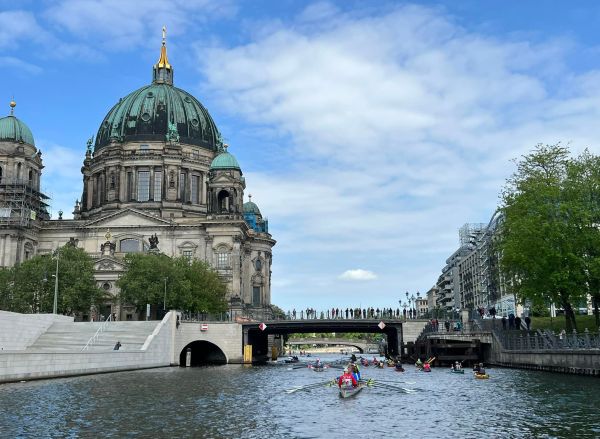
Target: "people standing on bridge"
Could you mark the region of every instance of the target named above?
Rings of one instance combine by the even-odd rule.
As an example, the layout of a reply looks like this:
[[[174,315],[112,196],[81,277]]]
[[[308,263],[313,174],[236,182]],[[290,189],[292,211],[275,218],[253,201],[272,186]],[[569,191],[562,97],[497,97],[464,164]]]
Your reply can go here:
[[[501,319],[503,330],[506,330],[507,328],[507,321],[506,316],[502,316],[502,319]]]
[[[525,322],[527,329],[528,332],[530,329],[531,323],[531,319],[528,314],[525,318]]]
[[[518,316],[516,316],[515,319],[515,329],[520,330],[521,330],[521,318]]]
[[[121,345],[120,341],[117,341],[117,342],[114,347],[113,350],[119,350],[122,345]]]
[[[450,322],[447,320],[445,320],[444,325],[447,333],[448,331],[449,333],[450,327]]]
[[[515,317],[513,313],[510,313],[508,317],[508,321],[509,325],[508,324],[509,330],[510,330],[514,329],[515,323]]]
[[[295,308],[294,308],[292,312],[293,318],[295,321],[297,314]]]

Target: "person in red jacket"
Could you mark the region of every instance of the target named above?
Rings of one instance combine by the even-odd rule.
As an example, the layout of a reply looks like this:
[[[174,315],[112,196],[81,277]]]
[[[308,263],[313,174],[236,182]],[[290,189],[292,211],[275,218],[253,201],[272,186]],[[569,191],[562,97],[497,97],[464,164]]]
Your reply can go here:
[[[349,385],[351,383],[353,387],[357,387],[358,386],[358,382],[357,381],[347,367],[346,369],[345,367],[343,375],[339,377],[338,382],[338,387],[340,387],[345,384],[345,385]]]

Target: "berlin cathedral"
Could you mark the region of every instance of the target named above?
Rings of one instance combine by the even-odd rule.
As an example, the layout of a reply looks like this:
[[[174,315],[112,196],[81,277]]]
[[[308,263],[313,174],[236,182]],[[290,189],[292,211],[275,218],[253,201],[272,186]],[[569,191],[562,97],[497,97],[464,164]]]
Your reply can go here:
[[[95,139],[89,139],[82,167],[83,186],[81,199],[76,201],[72,219],[51,218],[47,211],[49,200],[40,190],[43,166],[42,153],[36,148],[31,129],[14,115],[15,102],[11,101],[9,115],[0,119],[0,267],[10,267],[39,254],[47,254],[68,243],[82,248],[94,259],[95,277],[99,286],[115,298],[96,314],[115,316],[120,321],[141,319],[133,306],[118,302],[116,281],[126,268],[123,262],[124,255],[131,252],[159,251],[172,257],[198,258],[209,262],[228,286],[230,310],[235,315],[245,310],[265,311],[270,306],[272,248],[275,243],[268,231],[268,222],[253,201],[244,202],[245,180],[238,161],[229,151],[207,109],[191,94],[174,86],[174,70],[168,59],[163,28],[163,40],[158,62],[154,65],[152,82],[119,99],[101,122]]]

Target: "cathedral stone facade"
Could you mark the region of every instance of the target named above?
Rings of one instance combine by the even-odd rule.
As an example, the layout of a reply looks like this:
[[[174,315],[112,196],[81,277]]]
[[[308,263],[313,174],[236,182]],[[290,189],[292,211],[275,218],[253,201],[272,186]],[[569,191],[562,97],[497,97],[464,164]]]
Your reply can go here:
[[[168,60],[164,36],[159,59],[153,68],[153,82],[118,100],[101,123],[95,139],[89,139],[82,168],[83,186],[81,199],[76,201],[72,219],[50,218],[47,211],[48,198],[39,191],[43,166],[41,154],[28,127],[13,114],[16,103],[12,102],[10,115],[0,119],[0,266],[10,267],[39,254],[47,254],[68,243],[83,249],[95,259],[95,275],[99,286],[114,296],[119,292],[115,282],[126,268],[122,259],[126,253],[159,251],[173,257],[196,258],[210,262],[228,286],[230,308],[234,315],[245,311],[268,311],[270,303],[272,247],[276,244],[268,232],[268,223],[254,202],[243,202],[246,183],[237,160],[227,149],[215,124],[207,110],[195,97],[173,85],[173,69]],[[139,318],[133,307],[119,303],[116,298],[95,313],[106,316],[110,313],[122,320]]]

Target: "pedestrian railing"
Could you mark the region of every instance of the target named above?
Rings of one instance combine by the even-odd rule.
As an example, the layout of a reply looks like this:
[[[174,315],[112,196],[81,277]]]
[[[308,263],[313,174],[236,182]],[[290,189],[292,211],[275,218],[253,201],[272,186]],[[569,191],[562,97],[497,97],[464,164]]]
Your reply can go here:
[[[81,350],[82,352],[87,350],[98,340],[100,335],[105,329],[112,320],[112,314],[109,313],[109,314],[107,318],[100,326],[94,335],[90,338],[86,344]]]
[[[600,334],[592,334],[587,329],[582,333],[578,333],[574,331],[570,334],[562,333],[557,335],[548,330],[526,331],[504,331],[502,332],[494,331],[503,348],[509,350],[551,350],[574,349],[600,349]]]

